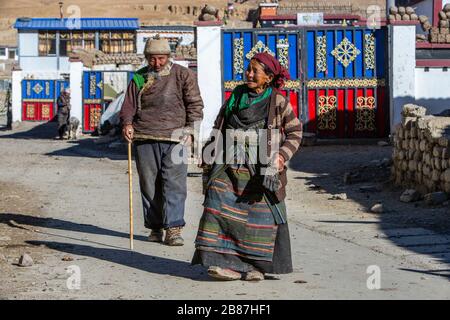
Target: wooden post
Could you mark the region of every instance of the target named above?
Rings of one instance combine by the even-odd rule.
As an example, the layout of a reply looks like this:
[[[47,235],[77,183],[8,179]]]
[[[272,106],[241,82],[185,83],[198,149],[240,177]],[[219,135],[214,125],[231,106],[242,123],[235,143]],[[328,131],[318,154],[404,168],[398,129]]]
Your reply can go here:
[[[130,233],[130,249],[133,250],[133,207],[132,186],[132,172],[131,151],[131,147],[132,143],[130,141],[128,144],[128,166],[129,186],[129,213]]]

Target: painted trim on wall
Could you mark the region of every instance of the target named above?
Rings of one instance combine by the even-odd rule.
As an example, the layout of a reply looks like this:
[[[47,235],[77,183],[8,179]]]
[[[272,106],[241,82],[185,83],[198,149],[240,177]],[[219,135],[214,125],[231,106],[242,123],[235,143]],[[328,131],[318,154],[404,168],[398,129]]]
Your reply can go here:
[[[417,59],[416,62],[416,66],[419,67],[439,67],[437,68],[444,67],[450,67],[450,59]]]
[[[391,21],[390,24],[393,25],[420,25],[420,21],[418,20],[400,20],[398,21]]]
[[[438,43],[420,42],[416,42],[416,48],[419,49],[450,49],[450,44]]]

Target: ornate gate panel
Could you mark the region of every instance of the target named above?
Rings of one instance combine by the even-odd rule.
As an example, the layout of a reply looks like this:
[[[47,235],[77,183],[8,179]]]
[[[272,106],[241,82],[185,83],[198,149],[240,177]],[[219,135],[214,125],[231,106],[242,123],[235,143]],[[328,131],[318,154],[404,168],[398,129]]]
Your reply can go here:
[[[362,137],[385,137],[388,133],[388,104],[386,92],[386,29],[344,28],[338,28],[304,29],[304,45],[302,49],[304,77],[303,121],[305,130],[309,132],[317,133],[319,137],[337,137],[341,138]]]
[[[233,30],[227,29],[222,32],[223,53],[222,54],[223,82],[224,98],[226,99],[230,96],[233,89],[238,85],[244,83],[245,71],[253,55],[259,52],[267,52],[275,57],[286,67],[292,79],[286,82],[283,89],[283,93],[289,97],[295,113],[299,117],[300,109],[300,93],[301,85],[300,78],[299,45],[300,35],[298,30],[273,29],[269,30],[248,29],[250,30],[240,29]]]
[[[134,72],[122,70],[114,70],[110,71],[85,71],[83,74],[83,83],[82,87],[83,95],[83,119],[82,124],[84,133],[94,132],[100,123],[101,117],[103,113],[108,107],[110,102],[117,98],[121,93],[126,92],[127,86],[133,76]]]
[[[84,133],[93,132],[100,122],[100,118],[103,111],[103,73],[100,71],[85,71],[83,74],[83,84],[82,88],[83,94],[83,115],[82,128]]]
[[[22,80],[22,121],[50,121],[55,114],[55,80]]]

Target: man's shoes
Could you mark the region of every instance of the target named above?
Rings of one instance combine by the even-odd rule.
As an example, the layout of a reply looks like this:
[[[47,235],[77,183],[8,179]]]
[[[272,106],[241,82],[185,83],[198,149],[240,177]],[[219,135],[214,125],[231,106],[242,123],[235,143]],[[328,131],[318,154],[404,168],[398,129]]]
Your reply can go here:
[[[184,240],[181,235],[181,233],[182,227],[174,227],[166,229],[166,233],[164,241],[164,245],[165,244],[169,246],[183,246],[184,244]]]
[[[148,241],[153,242],[163,242],[163,229],[157,229],[153,230],[153,228],[148,238]]]

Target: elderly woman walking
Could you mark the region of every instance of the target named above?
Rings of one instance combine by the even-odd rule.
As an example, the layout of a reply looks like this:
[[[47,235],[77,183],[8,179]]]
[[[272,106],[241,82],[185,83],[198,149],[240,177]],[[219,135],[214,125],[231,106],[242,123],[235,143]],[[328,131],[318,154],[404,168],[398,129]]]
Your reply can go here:
[[[291,158],[300,146],[302,131],[301,123],[295,115],[289,102],[279,91],[289,74],[274,57],[266,53],[258,53],[251,60],[246,73],[246,83],[235,88],[230,97],[221,109],[215,122],[214,129],[220,134],[211,138],[204,148],[204,159],[207,150],[212,149],[214,154],[205,193],[204,209],[196,239],[196,250],[191,264],[201,264],[208,267],[208,273],[211,277],[221,280],[240,280],[256,281],[263,280],[265,273],[283,274],[292,272],[292,264],[290,242],[284,199],[287,180],[285,162]],[[223,141],[230,138],[230,130],[234,138],[241,134],[248,139],[235,149],[234,143]],[[269,162],[257,157],[256,153],[268,156]],[[227,145],[226,151],[220,153],[219,145]],[[220,161],[231,158],[235,161]],[[275,150],[274,145],[278,145],[279,149]],[[250,137],[257,136],[256,140]]]

